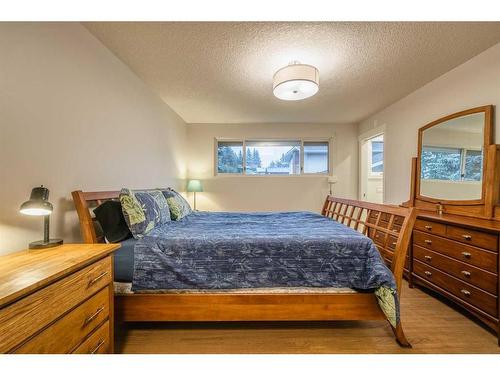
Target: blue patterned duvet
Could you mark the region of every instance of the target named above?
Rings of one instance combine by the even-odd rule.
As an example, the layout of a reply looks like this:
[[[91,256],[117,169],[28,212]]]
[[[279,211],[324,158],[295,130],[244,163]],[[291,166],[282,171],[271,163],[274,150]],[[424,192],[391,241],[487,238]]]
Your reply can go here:
[[[153,230],[135,245],[133,288],[134,292],[180,289],[211,289],[272,288],[279,287],[350,288],[360,291],[375,291],[381,306],[393,326],[399,321],[399,308],[393,275],[383,262],[379,253],[371,239],[341,224],[317,214],[306,212],[258,213],[225,213],[194,212],[180,221],[172,221]]]

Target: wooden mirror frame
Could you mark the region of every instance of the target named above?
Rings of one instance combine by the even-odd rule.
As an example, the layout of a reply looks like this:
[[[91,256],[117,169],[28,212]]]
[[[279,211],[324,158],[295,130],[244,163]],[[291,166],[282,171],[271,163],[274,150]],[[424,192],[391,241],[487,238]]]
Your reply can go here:
[[[449,115],[434,121],[420,128],[418,132],[418,140],[416,184],[416,199],[436,204],[459,205],[480,205],[485,203],[487,171],[488,148],[493,142],[493,108],[492,104],[487,106],[477,107]],[[472,200],[451,200],[432,198],[420,194],[421,182],[421,161],[423,137],[423,132],[428,129],[450,120],[468,115],[475,114],[477,113],[484,113],[483,144],[483,154],[481,198]]]

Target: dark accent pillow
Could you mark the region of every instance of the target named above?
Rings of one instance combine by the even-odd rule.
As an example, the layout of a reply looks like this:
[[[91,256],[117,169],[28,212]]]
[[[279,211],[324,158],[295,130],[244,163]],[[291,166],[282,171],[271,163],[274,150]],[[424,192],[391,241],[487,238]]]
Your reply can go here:
[[[102,228],[104,235],[108,242],[113,243],[119,242],[131,237],[132,235],[128,227],[123,214],[121,204],[119,201],[114,201],[110,200],[103,203],[94,209],[93,211],[97,220]]]

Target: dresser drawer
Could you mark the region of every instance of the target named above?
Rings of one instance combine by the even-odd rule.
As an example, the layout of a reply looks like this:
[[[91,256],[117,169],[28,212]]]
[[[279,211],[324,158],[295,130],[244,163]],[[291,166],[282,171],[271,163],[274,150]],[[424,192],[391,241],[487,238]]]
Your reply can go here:
[[[377,247],[379,252],[384,260],[392,261],[393,257],[393,252],[387,250],[381,247],[379,248]]]
[[[493,234],[468,229],[449,225],[447,226],[446,237],[465,243],[493,251],[498,251],[498,236]]]
[[[109,325],[109,321],[107,321],[100,327],[89,337],[79,346],[73,351],[73,354],[103,354],[110,353],[110,348]]]
[[[389,236],[389,239],[387,243],[387,247],[393,251],[395,250],[397,242],[397,237]]]
[[[377,223],[378,220],[378,226],[384,228],[388,228],[390,223],[390,214],[377,212],[371,212],[369,217],[366,219],[370,223]],[[391,229],[394,233],[399,233],[402,225],[404,221],[404,217],[399,216],[395,216],[392,224]],[[378,218],[380,214],[380,220]]]
[[[5,352],[11,350],[16,346],[39,331],[77,305],[101,289],[112,281],[111,256],[107,257],[40,290],[31,294],[20,300],[11,304],[0,310],[0,352]]]
[[[108,319],[109,315],[109,286],[105,288],[61,318],[16,350],[15,353],[57,353],[62,354],[71,352],[76,347],[98,326]]]
[[[430,221],[419,219],[418,218],[415,222],[414,228],[420,230],[424,232],[432,233],[433,234],[445,236],[446,234],[446,225]]]
[[[491,315],[497,318],[497,297],[494,296],[482,290],[451,276],[417,260],[415,260],[413,264],[413,272],[417,275],[450,292],[461,300],[473,305]]]
[[[498,282],[497,275],[480,269],[471,265],[462,262],[419,246],[413,246],[413,258],[423,262],[460,279],[483,289],[492,294],[497,295]]]
[[[462,261],[465,263],[473,265],[494,273],[497,273],[497,262],[498,254],[493,252],[487,251],[455,241],[441,237],[418,231],[413,231],[413,244],[426,248]]]
[[[397,242],[397,237],[391,236],[393,235],[388,235],[382,232],[378,231],[377,232],[373,238],[373,240],[377,245],[384,246],[393,251],[395,250]],[[387,241],[386,239],[387,236]]]
[[[374,240],[375,244],[383,246],[385,245],[385,239],[387,236],[388,235],[380,231],[377,231],[373,237],[373,242]]]

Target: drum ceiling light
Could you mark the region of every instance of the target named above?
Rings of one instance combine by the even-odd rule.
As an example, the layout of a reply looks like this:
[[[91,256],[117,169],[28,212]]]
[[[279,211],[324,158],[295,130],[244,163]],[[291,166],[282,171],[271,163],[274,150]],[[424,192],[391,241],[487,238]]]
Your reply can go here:
[[[273,77],[273,94],[278,98],[282,100],[292,101],[305,99],[314,96],[319,90],[319,72],[317,68],[313,66],[301,63],[297,61],[293,61],[289,65],[278,70]]]

